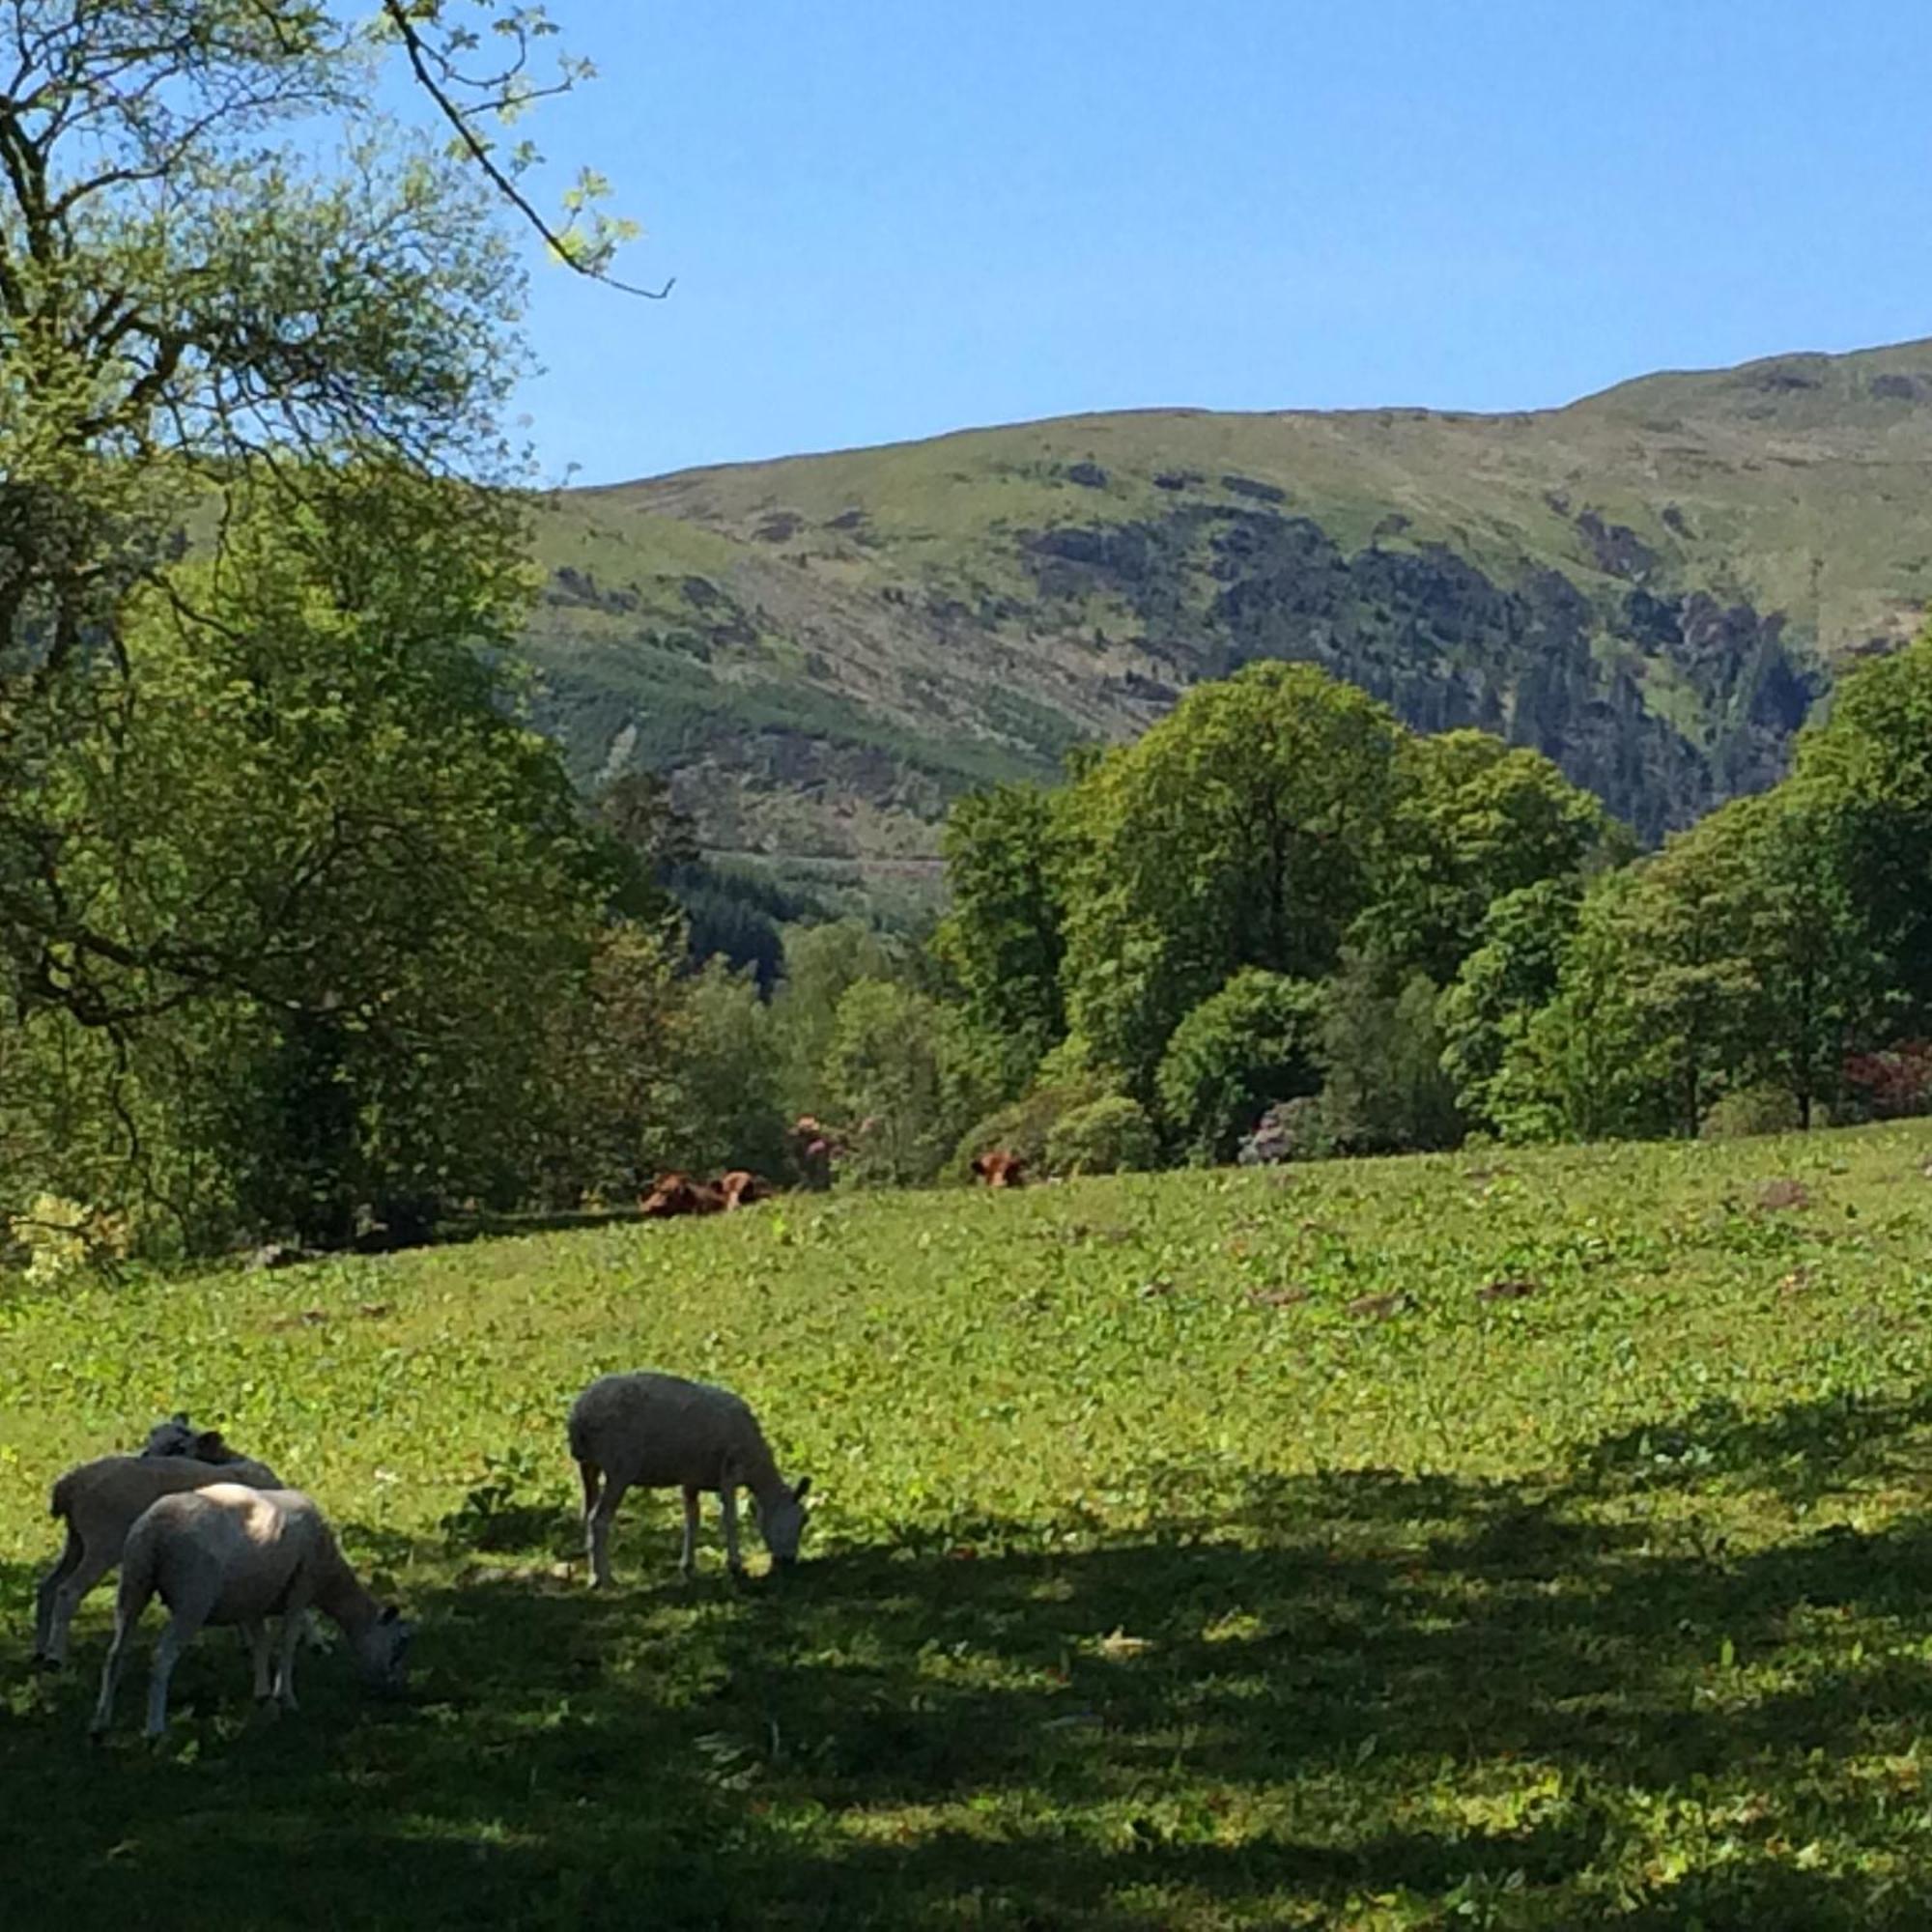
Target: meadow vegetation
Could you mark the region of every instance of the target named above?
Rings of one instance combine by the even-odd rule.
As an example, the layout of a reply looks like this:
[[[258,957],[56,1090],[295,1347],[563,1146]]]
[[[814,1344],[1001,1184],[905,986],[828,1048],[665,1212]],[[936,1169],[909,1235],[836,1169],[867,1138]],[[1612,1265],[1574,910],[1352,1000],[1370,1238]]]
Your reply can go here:
[[[128,1925],[166,1896],[231,1925],[571,1924],[1202,1927],[1919,1926],[1932,1909],[1932,1821],[1922,1758],[1932,1558],[1922,1497],[1932,1448],[1932,1130],[1904,1123],[1764,1140],[1495,1152],[1086,1180],[1009,1195],[910,1192],[785,1199],[719,1222],[599,1228],[253,1273],[10,1294],[1,1302],[0,1531],[0,1860],[15,1922]],[[307,1665],[298,1719],[252,1718],[242,1646],[205,1638],[181,1664],[166,1745],[84,1740],[109,1597],[86,1606],[66,1679],[30,1673],[24,1637],[32,1577],[53,1554],[46,1482],[181,1405],[309,1486],[342,1528],[349,1555],[421,1620],[407,1700],[365,1702],[340,1651]],[[618,1523],[613,1594],[584,1588],[562,1421],[571,1395],[603,1369],[646,1364],[726,1380],[758,1406],[784,1469],[815,1478],[805,1566],[733,1589],[708,1532],[693,1585],[676,1580],[676,1499],[636,1495]]]

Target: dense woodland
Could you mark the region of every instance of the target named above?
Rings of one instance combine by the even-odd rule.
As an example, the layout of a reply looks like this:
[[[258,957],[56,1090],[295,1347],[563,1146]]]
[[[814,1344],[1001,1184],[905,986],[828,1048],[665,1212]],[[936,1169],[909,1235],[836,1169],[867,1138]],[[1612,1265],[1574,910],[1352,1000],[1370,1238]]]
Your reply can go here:
[[[418,1237],[454,1213],[624,1202],[659,1168],[740,1165],[792,1178],[793,1122],[814,1116],[853,1183],[928,1182],[993,1143],[1059,1172],[1447,1145],[1474,1131],[1507,1138],[1687,1134],[1916,1109],[1932,1086],[1932,641],[1856,669],[1775,789],[1727,806],[1652,856],[1544,756],[1468,728],[1416,736],[1378,700],[1308,665],[1262,664],[1200,688],[1136,744],[1073,753],[1064,785],[995,787],[959,804],[946,833],[952,911],[932,933],[894,936],[704,872],[660,775],[639,773],[580,798],[554,745],[527,726],[517,652],[533,589],[520,463],[500,425],[519,357],[514,155],[462,137],[526,106],[517,78],[470,83],[461,8],[386,9],[384,25],[459,135],[454,148],[394,131],[366,109],[370,43],[312,9],[192,0],[71,4],[27,8],[20,80],[0,121],[0,1206],[30,1264],[214,1250],[271,1236],[323,1244]],[[595,274],[611,245],[585,181],[554,242]],[[333,162],[299,137],[322,115],[347,130]]]

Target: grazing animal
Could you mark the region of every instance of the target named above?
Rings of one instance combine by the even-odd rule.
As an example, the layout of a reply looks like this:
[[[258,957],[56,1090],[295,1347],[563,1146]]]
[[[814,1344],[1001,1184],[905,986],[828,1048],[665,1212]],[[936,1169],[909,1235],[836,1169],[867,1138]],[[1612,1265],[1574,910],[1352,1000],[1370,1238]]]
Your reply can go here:
[[[771,1191],[769,1184],[756,1174],[744,1170],[733,1170],[724,1174],[717,1183],[717,1189],[723,1198],[726,1210],[733,1210],[768,1197]]]
[[[805,1185],[812,1191],[826,1191],[832,1184],[834,1164],[843,1151],[840,1136],[814,1117],[806,1115],[799,1118],[790,1131],[793,1157]]]
[[[610,1585],[609,1535],[619,1502],[629,1488],[682,1488],[685,1513],[680,1570],[689,1577],[695,1565],[700,1492],[718,1492],[728,1564],[734,1574],[742,1572],[734,1490],[742,1485],[753,1492],[758,1528],[778,1567],[795,1563],[805,1521],[804,1503],[810,1478],[786,1486],[753,1411],[741,1398],[722,1388],[663,1374],[640,1372],[604,1376],[579,1395],[568,1415],[568,1441],[582,1479],[586,1543],[593,1588]]]
[[[160,1497],[144,1512],[128,1536],[117,1600],[115,1627],[91,1728],[97,1736],[107,1730],[128,1639],[148,1603],[158,1594],[172,1614],[155,1649],[145,1735],[157,1738],[165,1728],[168,1687],[175,1664],[197,1631],[206,1623],[240,1624],[253,1656],[255,1695],[295,1710],[294,1661],[304,1613],[313,1603],[344,1630],[366,1680],[378,1688],[398,1688],[412,1630],[393,1607],[384,1608],[355,1577],[320,1509],[301,1492],[221,1483]],[[281,1616],[281,1639],[271,1679],[267,1619]]]
[[[724,1211],[727,1204],[718,1188],[693,1179],[688,1174],[672,1172],[659,1176],[652,1191],[640,1201],[639,1213],[642,1218],[664,1218]]]
[[[972,1163],[972,1169],[979,1181],[990,1188],[1016,1188],[1024,1184],[1026,1163],[1023,1159],[1003,1149],[994,1149],[979,1154]]]
[[[34,1660],[56,1666],[65,1663],[70,1625],[81,1601],[123,1557],[124,1547],[134,1524],[158,1498],[217,1484],[242,1485],[256,1490],[281,1490],[281,1480],[265,1465],[230,1453],[230,1460],[219,1463],[175,1455],[108,1456],[74,1466],[57,1480],[50,1493],[49,1514],[66,1524],[66,1543],[59,1560],[38,1584]]]
[[[188,1457],[201,1462],[232,1465],[248,1460],[230,1447],[218,1430],[195,1430],[185,1411],[177,1411],[172,1417],[153,1427],[139,1454],[144,1458],[168,1457]]]

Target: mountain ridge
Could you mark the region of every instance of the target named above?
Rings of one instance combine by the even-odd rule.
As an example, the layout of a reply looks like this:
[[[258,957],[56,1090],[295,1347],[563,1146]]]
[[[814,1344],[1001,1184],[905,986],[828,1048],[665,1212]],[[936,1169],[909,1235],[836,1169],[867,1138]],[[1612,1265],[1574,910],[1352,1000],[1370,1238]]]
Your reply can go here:
[[[541,673],[538,712],[585,781],[636,763],[665,769],[709,845],[836,867],[929,857],[950,797],[993,778],[1051,775],[1069,743],[1143,729],[1191,683],[1260,656],[1307,658],[1365,685],[1422,729],[1475,723],[1548,752],[1651,837],[1776,775],[1790,735],[1838,662],[1911,635],[1932,582],[1932,338],[1837,355],[1803,351],[1718,370],[1639,376],[1554,409],[1489,414],[1406,409],[1224,412],[1187,408],[1095,412],[554,493],[538,504],[537,554],[546,579],[530,639]]]

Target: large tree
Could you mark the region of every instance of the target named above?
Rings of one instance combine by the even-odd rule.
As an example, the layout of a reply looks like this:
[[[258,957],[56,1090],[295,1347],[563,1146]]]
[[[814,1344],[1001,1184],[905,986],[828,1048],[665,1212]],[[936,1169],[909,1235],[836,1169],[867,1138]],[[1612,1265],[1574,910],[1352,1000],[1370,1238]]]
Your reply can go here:
[[[1386,707],[1310,666],[1266,663],[1195,691],[1136,744],[1109,753],[1079,783],[1072,810],[1065,978],[1069,1022],[1100,1062],[1120,1068],[1145,1094],[1168,1038],[1183,1017],[1244,967],[1298,979],[1320,978],[1333,968],[1350,923],[1371,899],[1401,783],[1396,755],[1402,730]]]
[[[539,11],[478,0],[390,0],[372,34],[309,0],[17,0],[0,18],[0,936],[22,994],[100,1025],[117,1018],[100,969],[139,965],[205,983],[217,971],[185,915],[130,943],[103,932],[63,883],[63,849],[74,831],[46,812],[48,758],[77,728],[112,729],[137,698],[127,630],[131,598],[149,589],[185,600],[176,562],[185,549],[219,564],[233,528],[265,502],[310,502],[328,470],[372,464],[448,486],[409,498],[398,539],[406,550],[452,544],[489,558],[479,600],[494,615],[516,516],[496,486],[515,474],[499,411],[525,363],[515,328],[522,283],[500,215],[506,199],[541,222],[518,183],[534,151],[501,144],[496,125],[580,75],[573,64],[541,80],[531,59],[548,35]],[[408,60],[446,143],[392,130],[374,104],[384,47]],[[613,231],[591,215],[556,240],[579,267],[604,270]]]
[[[507,661],[529,585],[502,407],[523,366],[513,221],[536,220],[575,268],[605,274],[614,231],[589,212],[597,183],[553,226],[525,193],[535,154],[500,128],[582,71],[536,71],[548,26],[536,10],[480,0],[388,0],[370,30],[305,0],[16,0],[0,14],[0,981],[12,1029],[6,1057],[39,1067],[79,1111],[36,1117],[29,1139],[73,1162],[90,1146],[156,1176],[195,1170],[177,1201],[207,1200],[209,1161],[234,1199],[298,1221],[340,1221],[345,1191],[440,1194],[498,1184],[533,1037],[528,986],[582,968],[591,902],[613,880],[573,810],[553,753],[514,726]],[[395,129],[380,110],[379,68],[399,57],[435,133]]]

